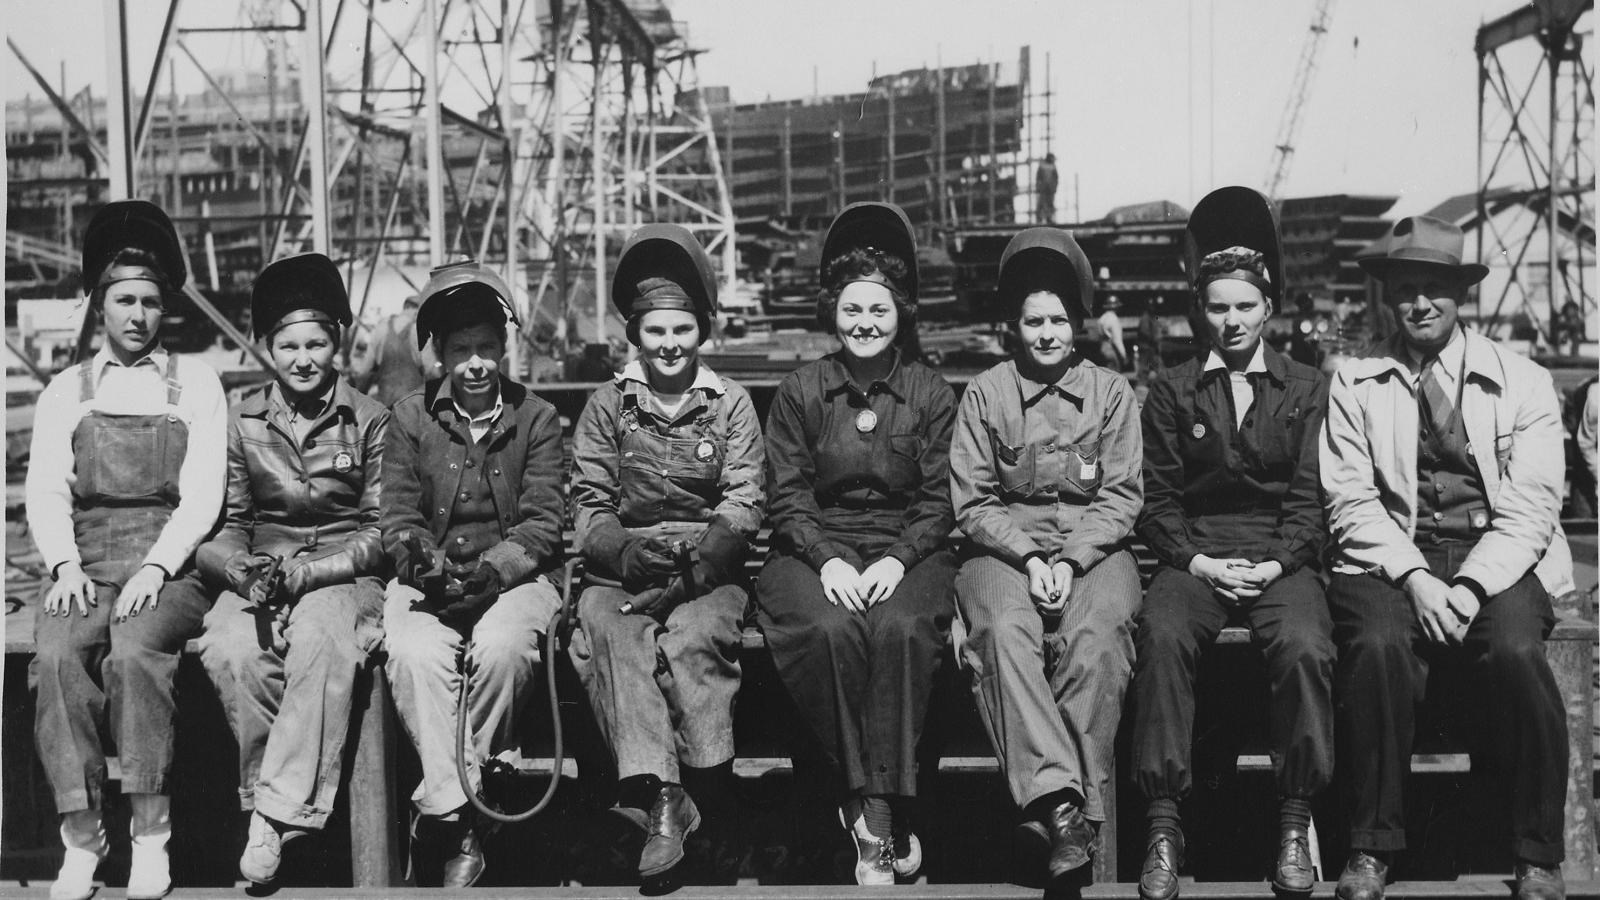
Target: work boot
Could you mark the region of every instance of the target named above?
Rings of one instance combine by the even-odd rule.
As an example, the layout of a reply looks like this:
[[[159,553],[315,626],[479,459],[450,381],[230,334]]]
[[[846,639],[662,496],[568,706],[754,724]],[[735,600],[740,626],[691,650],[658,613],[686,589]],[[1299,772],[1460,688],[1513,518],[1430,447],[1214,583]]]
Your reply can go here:
[[[451,888],[470,887],[478,881],[486,868],[486,859],[482,849],[474,817],[470,810],[462,810],[457,820],[441,822],[440,835],[446,849],[451,855],[444,861],[442,875],[442,887]]]
[[[1051,847],[1048,864],[1048,872],[1052,879],[1061,878],[1088,864],[1091,859],[1091,846],[1095,836],[1094,830],[1077,804],[1069,801],[1054,808],[1045,824],[1049,835]]]
[[[50,890],[50,900],[87,900],[94,892],[94,875],[98,866],[108,853],[109,847],[99,810],[83,810],[62,815],[60,833],[65,849],[63,863]]]
[[[1181,830],[1168,827],[1157,827],[1151,829],[1147,837],[1147,848],[1138,885],[1138,892],[1141,900],[1174,900],[1179,894],[1178,870],[1182,863],[1185,843]]]
[[[892,838],[893,844],[894,874],[902,878],[911,878],[919,871],[923,862],[923,853],[920,839],[910,828],[908,818],[902,813],[896,812],[893,820],[894,824]]]
[[[1547,867],[1532,863],[1518,861],[1515,871],[1517,900],[1565,900],[1566,888],[1563,875],[1559,866]]]
[[[1336,892],[1336,900],[1383,900],[1385,882],[1388,871],[1387,863],[1364,851],[1354,849],[1338,881]]]
[[[701,817],[692,799],[681,785],[663,784],[651,809],[648,821],[648,832],[639,863],[640,876],[653,878],[670,870],[684,859],[684,842],[687,836],[700,827]]]
[[[1315,881],[1315,864],[1311,856],[1308,829],[1297,825],[1290,825],[1281,827],[1279,848],[1272,884],[1277,891],[1289,893],[1310,893]]]
[[[848,804],[840,807],[839,814],[840,821],[852,840],[857,856],[854,873],[857,884],[864,886],[894,885],[896,860],[893,838],[882,839],[873,834],[867,826],[864,815],[859,814],[859,804]],[[852,810],[857,811],[852,821],[851,814]]]
[[[170,797],[158,794],[141,793],[129,796],[132,813],[130,824],[131,859],[127,893],[128,900],[159,900],[171,890],[170,866],[167,848],[171,835]]]
[[[276,882],[284,845],[309,833],[306,829],[295,828],[271,819],[257,811],[251,813],[248,830],[247,845],[240,859],[239,868],[241,876],[255,884],[269,885]]]

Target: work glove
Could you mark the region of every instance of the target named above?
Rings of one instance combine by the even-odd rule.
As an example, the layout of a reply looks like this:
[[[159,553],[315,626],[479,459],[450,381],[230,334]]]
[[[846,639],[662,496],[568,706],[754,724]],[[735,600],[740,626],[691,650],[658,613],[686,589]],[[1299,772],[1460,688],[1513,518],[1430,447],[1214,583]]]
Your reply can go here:
[[[403,584],[415,587],[428,595],[442,588],[444,573],[443,566],[436,551],[427,546],[419,532],[411,531],[403,540],[395,564],[397,579]]]
[[[261,577],[272,564],[273,557],[263,554],[257,554],[247,551],[238,551],[230,556],[224,565],[224,573],[230,589],[240,596],[248,599],[250,590],[255,581]]]
[[[464,579],[446,589],[445,596],[448,601],[437,613],[441,620],[454,624],[463,624],[473,622],[497,600],[503,589],[503,582],[497,570],[486,561],[479,560],[475,567],[465,572]]]
[[[676,572],[678,568],[670,542],[660,537],[634,537],[623,545],[620,560],[620,572],[624,584],[630,588],[659,582]]]
[[[730,583],[738,573],[747,547],[747,541],[735,531],[724,517],[718,516],[712,519],[696,544],[686,553],[675,553],[675,558],[680,560],[679,573],[668,585],[665,602],[675,605],[695,599],[722,585]]]

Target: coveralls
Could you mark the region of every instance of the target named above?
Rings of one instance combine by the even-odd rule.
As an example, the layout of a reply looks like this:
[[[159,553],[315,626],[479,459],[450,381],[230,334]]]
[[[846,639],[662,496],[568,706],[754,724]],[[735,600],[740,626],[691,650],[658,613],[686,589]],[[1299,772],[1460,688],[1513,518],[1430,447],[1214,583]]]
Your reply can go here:
[[[76,558],[95,585],[87,616],[71,606],[65,615],[37,617],[30,680],[36,691],[35,741],[59,814],[102,808],[108,749],[120,759],[123,792],[169,794],[175,719],[174,679],[183,645],[198,631],[208,604],[206,593],[188,559],[220,507],[225,400],[216,374],[202,363],[156,351],[123,368],[105,348],[92,361],[64,370],[41,395],[27,489],[30,522],[46,564],[52,568]],[[111,620],[123,584],[148,562],[169,571],[156,604],[119,623]],[[70,493],[71,544],[57,548],[53,521],[64,486]],[[70,472],[56,472],[63,461],[57,439],[70,420]]]
[[[1056,384],[1036,384],[1008,360],[972,379],[962,399],[953,434],[950,465],[955,520],[968,539],[955,589],[958,611],[969,632],[961,655],[974,674],[973,692],[1015,802],[1021,808],[1056,792],[1073,791],[1084,797],[1083,812],[1089,820],[1104,821],[1115,737],[1133,658],[1132,621],[1141,600],[1136,566],[1125,544],[1142,501],[1142,447],[1135,394],[1123,376],[1077,357]],[[1059,616],[1042,616],[1030,596],[1025,559],[1037,553],[1048,563],[1067,562],[1075,572],[1066,606]]]
[[[920,363],[897,360],[889,375],[862,390],[853,383],[840,350],[792,373],[780,384],[767,422],[767,487],[774,548],[757,584],[758,619],[785,685],[851,791],[874,795],[916,795],[916,751],[926,716],[929,695],[953,611],[954,556],[945,546],[954,522],[949,500],[949,440],[955,414],[955,394],[939,375]],[[890,596],[861,614],[828,601],[818,575],[823,564],[838,557],[859,571],[888,556],[905,566],[904,578]]]
[[[761,481],[764,459],[759,423],[746,390],[716,374],[702,361],[682,409],[668,417],[651,394],[641,363],[635,362],[591,397],[575,429],[572,500],[578,544],[588,549],[600,520],[614,518],[632,534],[695,542],[713,517],[721,516],[740,537],[752,539],[761,523],[764,494]],[[679,765],[708,769],[733,757],[732,714],[740,680],[739,651],[747,600],[745,589],[737,582],[720,585],[655,616],[619,611],[640,598],[599,573],[590,576],[578,604],[579,632],[573,636],[572,657],[617,762],[619,779],[650,774],[667,783],[681,783]]]
[[[382,405],[356,391],[341,377],[336,379],[324,407],[297,441],[281,386],[273,382],[243,399],[232,413],[228,435],[228,487],[222,530],[196,553],[198,565],[210,583],[227,585],[227,562],[238,553],[280,556],[285,572],[299,566],[304,591],[280,605],[257,607],[231,589],[223,589],[207,617],[200,643],[202,660],[218,692],[239,745],[241,805],[281,823],[323,829],[338,792],[357,676],[381,638],[384,559],[379,524],[384,436],[390,415]]]

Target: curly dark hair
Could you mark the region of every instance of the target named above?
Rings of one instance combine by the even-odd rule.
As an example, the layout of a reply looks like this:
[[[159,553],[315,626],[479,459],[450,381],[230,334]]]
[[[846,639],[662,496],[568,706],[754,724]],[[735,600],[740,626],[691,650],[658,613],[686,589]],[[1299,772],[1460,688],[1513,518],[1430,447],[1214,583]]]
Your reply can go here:
[[[1207,254],[1200,262],[1196,276],[1196,283],[1203,286],[1223,274],[1236,271],[1243,271],[1251,273],[1270,283],[1271,278],[1267,271],[1265,258],[1262,253],[1243,246],[1235,246]]]
[[[832,332],[835,326],[838,298],[845,285],[858,277],[881,273],[896,290],[895,303],[900,322],[896,343],[904,345],[915,332],[916,307],[905,299],[906,286],[911,271],[908,262],[895,255],[872,248],[856,247],[826,262],[822,269],[823,284],[818,296],[817,313],[818,323],[825,332]]]

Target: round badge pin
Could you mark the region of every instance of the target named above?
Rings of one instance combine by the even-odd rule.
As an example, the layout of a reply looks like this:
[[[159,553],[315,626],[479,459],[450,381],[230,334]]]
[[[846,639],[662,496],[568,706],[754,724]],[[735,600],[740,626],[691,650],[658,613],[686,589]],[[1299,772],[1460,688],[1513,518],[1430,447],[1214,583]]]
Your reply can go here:
[[[710,440],[702,438],[697,444],[695,450],[695,455],[697,460],[703,462],[710,461],[714,456],[715,451],[714,446]]]
[[[855,426],[859,432],[865,434],[874,431],[878,423],[878,418],[873,410],[866,409],[859,412],[855,419]]]
[[[340,451],[333,457],[333,465],[336,471],[343,473],[351,471],[354,466],[354,457],[349,451]]]
[[[1196,422],[1193,427],[1192,432],[1194,439],[1203,439],[1206,433],[1206,429],[1203,423]]]

